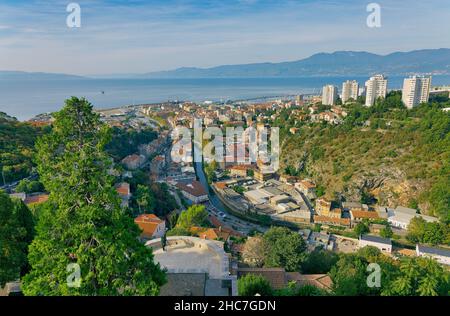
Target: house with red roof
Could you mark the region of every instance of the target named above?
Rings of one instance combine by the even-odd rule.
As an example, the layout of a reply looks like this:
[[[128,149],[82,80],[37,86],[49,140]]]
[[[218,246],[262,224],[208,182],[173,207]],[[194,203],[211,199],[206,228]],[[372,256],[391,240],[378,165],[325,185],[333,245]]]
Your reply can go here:
[[[143,214],[139,216],[134,220],[139,227],[142,231],[141,235],[141,239],[147,240],[150,239],[161,238],[164,234],[166,230],[166,225],[164,220],[162,220],[153,214]]]

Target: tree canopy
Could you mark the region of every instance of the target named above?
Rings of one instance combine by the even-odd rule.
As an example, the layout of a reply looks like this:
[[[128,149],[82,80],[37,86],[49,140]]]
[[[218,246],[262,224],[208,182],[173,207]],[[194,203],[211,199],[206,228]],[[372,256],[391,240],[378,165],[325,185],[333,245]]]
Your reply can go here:
[[[9,196],[0,190],[0,289],[8,282],[17,280],[27,267],[27,248],[33,237],[34,233],[34,224],[32,215],[25,204],[19,200],[11,200]]]
[[[263,236],[265,251],[265,260],[264,267],[281,267],[286,269],[286,271],[299,271],[301,264],[305,258],[306,244],[302,237],[297,233],[291,231],[287,228],[281,227],[272,227]]]
[[[131,218],[120,209],[120,200],[115,191],[112,177],[108,175],[110,160],[104,148],[111,138],[110,129],[101,122],[98,115],[93,112],[92,105],[86,100],[73,97],[66,101],[64,108],[54,115],[55,119],[52,132],[38,140],[36,146],[36,161],[41,181],[50,193],[49,199],[41,210],[36,230],[37,234],[31,245],[28,257],[32,269],[23,279],[23,292],[27,295],[158,295],[160,286],[165,283],[165,276],[158,265],[153,262],[152,251],[138,241],[140,231]],[[76,287],[67,280],[70,274],[70,264],[79,265],[81,281]]]
[[[208,213],[203,205],[194,205],[189,207],[186,211],[182,212],[179,217],[176,226],[179,228],[183,228],[189,230],[195,226],[206,226],[208,218]]]
[[[271,287],[269,281],[260,275],[247,274],[242,277],[238,279],[238,294],[241,296],[253,296],[257,295],[264,296],[270,296],[273,292]]]

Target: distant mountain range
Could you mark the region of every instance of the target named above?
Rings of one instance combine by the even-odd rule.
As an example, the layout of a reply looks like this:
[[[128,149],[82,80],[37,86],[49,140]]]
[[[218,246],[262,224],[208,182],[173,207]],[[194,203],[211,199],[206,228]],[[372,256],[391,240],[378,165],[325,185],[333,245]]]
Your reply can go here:
[[[0,80],[64,80],[83,79],[87,79],[87,77],[65,74],[52,73],[34,72],[10,71],[0,71]]]
[[[450,74],[450,49],[427,49],[408,52],[397,52],[384,56],[366,52],[342,51],[331,53],[319,53],[305,59],[290,62],[274,63],[261,63],[237,65],[227,65],[204,69],[200,68],[180,68],[175,70],[149,73],[139,76],[143,78],[211,78],[254,77],[298,77],[321,76],[362,75],[370,75],[376,73],[382,73],[388,75],[406,75],[416,73]]]
[[[121,74],[92,76],[92,78],[112,79],[125,78],[141,79],[152,78],[242,78],[275,77],[350,76],[367,76],[377,73],[388,75],[433,74],[443,74],[450,75],[450,49],[442,48],[440,49],[427,49],[408,52],[397,52],[386,55],[379,55],[367,52],[341,51],[330,53],[319,53],[305,59],[296,61],[276,63],[261,63],[234,65],[226,65],[209,68],[184,67],[179,69],[141,74]],[[37,79],[46,80],[55,79],[59,80],[66,79],[81,79],[86,77],[62,74],[36,73],[5,71],[0,71],[0,79]]]

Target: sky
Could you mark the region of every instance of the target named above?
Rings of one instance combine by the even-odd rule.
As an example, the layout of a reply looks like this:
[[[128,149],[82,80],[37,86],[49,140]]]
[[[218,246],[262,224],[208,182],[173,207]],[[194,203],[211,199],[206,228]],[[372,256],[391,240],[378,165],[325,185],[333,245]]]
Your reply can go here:
[[[222,0],[198,1],[192,0],[82,0],[74,1],[81,6],[81,28],[69,28],[65,22],[69,13],[65,9],[71,1],[55,0],[0,0],[0,70],[65,73],[84,75],[141,73],[187,67],[210,67],[218,65],[290,61],[305,58],[320,52],[331,52],[343,50],[366,51],[382,54],[428,48],[450,48],[450,0],[370,0]],[[369,14],[366,9],[370,2],[379,3],[381,10],[381,28],[368,28],[366,21]]]

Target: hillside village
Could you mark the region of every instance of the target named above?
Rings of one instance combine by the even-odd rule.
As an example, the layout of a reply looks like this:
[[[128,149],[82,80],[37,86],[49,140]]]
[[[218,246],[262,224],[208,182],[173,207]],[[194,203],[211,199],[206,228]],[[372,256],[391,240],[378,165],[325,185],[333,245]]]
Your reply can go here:
[[[324,186],[298,168],[281,163],[284,168],[275,170],[261,158],[253,162],[248,142],[249,133],[244,132],[242,138],[233,138],[232,142],[223,144],[225,137],[210,139],[216,146],[223,146],[224,159],[217,161],[214,153],[206,154],[200,162],[194,160],[198,144],[192,141],[179,148],[180,140],[174,131],[183,126],[190,130],[200,121],[203,128],[217,128],[224,131],[228,128],[254,128],[258,139],[264,131],[283,122],[280,137],[281,147],[307,128],[345,126],[358,103],[363,101],[358,92],[343,103],[333,90],[330,100],[326,100],[329,87],[324,87],[323,96],[311,95],[252,104],[230,102],[223,104],[214,103],[171,102],[98,111],[101,120],[115,130],[117,140],[132,134],[133,146],[110,145],[109,150],[113,155],[111,168],[108,172],[115,180],[115,188],[123,209],[129,211],[141,232],[140,240],[154,251],[156,261],[167,269],[169,282],[161,288],[161,295],[237,295],[238,280],[248,275],[261,276],[269,282],[272,289],[281,291],[294,282],[299,287],[311,285],[326,294],[334,291],[333,276],[325,271],[310,270],[262,264],[249,253],[252,243],[260,243],[262,237],[284,229],[282,234],[294,234],[299,243],[298,252],[312,256],[321,251],[337,254],[359,254],[367,245],[377,249],[379,253],[393,259],[425,257],[434,259],[446,269],[450,265],[449,230],[442,218],[424,214],[417,208],[399,203],[381,204],[375,199],[362,196],[352,201],[338,195],[331,199]],[[17,182],[4,188],[10,191],[10,197],[20,199],[33,210],[48,200],[49,194],[44,192],[17,192]],[[413,233],[418,229],[428,226],[432,229],[441,229],[444,235],[428,240]],[[41,115],[29,121],[38,127],[53,124],[52,115]],[[191,212],[204,219],[180,225]],[[431,96],[449,92],[450,88],[442,87],[430,92]],[[363,121],[361,128],[370,128],[373,120]],[[242,161],[236,156],[239,151],[244,154]]]

